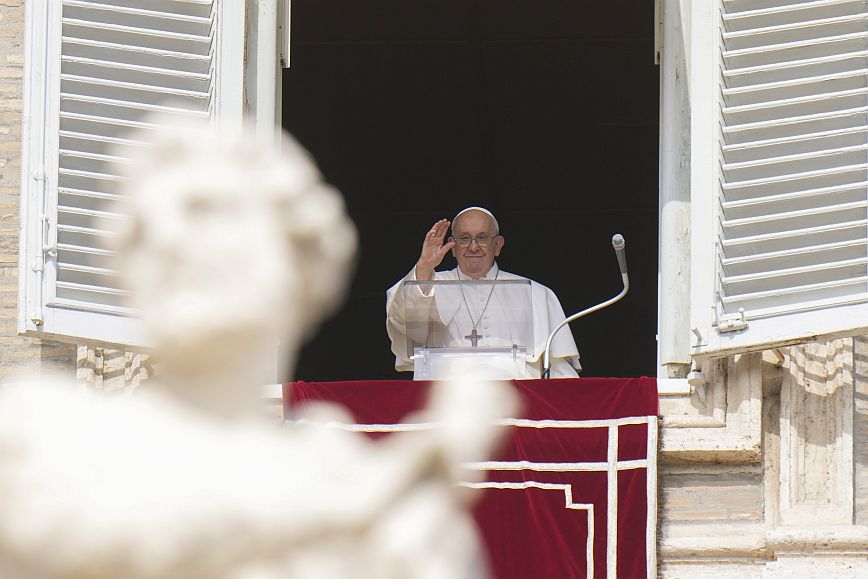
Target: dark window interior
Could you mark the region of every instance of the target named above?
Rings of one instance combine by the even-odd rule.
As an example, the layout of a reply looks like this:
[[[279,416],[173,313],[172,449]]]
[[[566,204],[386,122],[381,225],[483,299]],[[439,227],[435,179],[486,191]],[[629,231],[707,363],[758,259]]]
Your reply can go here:
[[[293,0],[292,65],[283,75],[283,124],[314,156],[327,179],[341,190],[361,235],[358,267],[346,305],[301,352],[294,378],[308,380],[411,378],[395,371],[384,324],[385,290],[408,272],[417,259],[422,238],[435,219],[449,218],[466,205],[484,205],[497,214],[506,243],[499,263],[503,269],[534,279],[554,289],[568,315],[614,296],[622,286],[610,240],[615,231],[625,235],[632,290],[621,303],[571,324],[585,365],[583,376],[655,376],[657,264],[658,70],[653,61],[654,3],[630,0]],[[449,256],[442,267],[455,267]]]

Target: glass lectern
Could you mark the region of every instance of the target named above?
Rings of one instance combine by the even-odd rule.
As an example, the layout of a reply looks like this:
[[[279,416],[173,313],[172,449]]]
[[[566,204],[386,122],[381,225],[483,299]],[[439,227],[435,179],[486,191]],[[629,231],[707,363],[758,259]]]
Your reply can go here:
[[[469,377],[495,379],[525,378],[527,357],[534,354],[534,333],[531,282],[525,279],[511,280],[453,280],[405,281],[402,290],[408,353],[412,353],[414,364],[414,379],[443,379],[457,377]]]

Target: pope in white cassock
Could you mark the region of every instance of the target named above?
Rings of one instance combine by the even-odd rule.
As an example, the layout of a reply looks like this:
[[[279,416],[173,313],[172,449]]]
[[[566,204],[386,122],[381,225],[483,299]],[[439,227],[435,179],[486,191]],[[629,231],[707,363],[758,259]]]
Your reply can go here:
[[[499,256],[505,242],[496,219],[489,210],[479,207],[470,207],[458,213],[452,221],[452,236],[445,240],[451,222],[443,218],[436,222],[425,237],[420,257],[412,271],[387,291],[387,330],[396,359],[395,366],[398,371],[412,371],[414,366],[408,344],[423,342],[430,347],[500,347],[515,344],[517,333],[527,337],[527,358],[523,378],[541,378],[543,355],[547,338],[552,330],[565,319],[564,312],[554,292],[537,282],[500,270],[494,259]],[[571,330],[566,325],[553,339],[551,351],[551,377],[577,377],[581,368],[578,351]],[[415,287],[404,293],[403,283],[414,280],[489,280],[497,283],[482,283],[472,287],[460,287],[457,297],[439,287]],[[408,304],[404,300],[412,300],[413,311],[428,311],[427,337],[409,336],[405,313]],[[533,320],[523,329],[521,320],[509,318],[529,301]],[[448,271],[435,271],[450,250],[458,263],[458,267]]]

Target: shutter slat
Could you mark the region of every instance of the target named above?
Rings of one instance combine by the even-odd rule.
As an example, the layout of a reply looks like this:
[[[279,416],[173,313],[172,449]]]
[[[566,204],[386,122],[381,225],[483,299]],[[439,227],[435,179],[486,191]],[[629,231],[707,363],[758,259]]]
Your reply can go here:
[[[111,24],[71,18],[62,18],[62,24],[65,25],[100,30],[105,30],[124,33],[155,37],[158,39],[171,39],[188,41],[205,45],[210,45],[211,41],[211,36],[204,36],[195,34],[181,33],[177,33],[164,30]]]
[[[840,193],[852,191],[864,192],[868,186],[868,181],[861,181],[845,185],[804,190],[775,195],[770,195],[757,198],[748,198],[740,200],[722,202],[721,205],[724,210],[735,209],[796,200],[811,197],[825,197]]]
[[[117,235],[109,231],[93,228],[77,226],[65,224],[59,224],[57,228],[59,232],[72,233],[98,237],[113,237]]]
[[[210,80],[209,74],[175,70],[167,68],[132,64],[126,63],[120,63],[113,61],[82,57],[65,56],[60,60],[65,63],[71,63],[118,69],[129,71],[149,73],[161,75],[172,76],[196,80]]]
[[[57,268],[62,271],[78,272],[87,274],[111,277],[119,277],[120,275],[118,271],[112,269],[81,265],[59,261],[57,262]]]
[[[765,72],[774,72],[782,69],[803,68],[813,65],[821,65],[853,60],[862,60],[866,59],[866,53],[862,51],[840,54],[836,54],[820,57],[803,59],[792,61],[785,63],[774,63],[738,68],[727,69],[723,71],[722,76],[725,79],[731,79],[735,77]]]
[[[123,220],[124,216],[122,214],[105,211],[92,210],[79,207],[74,207],[59,205],[57,211],[69,214],[73,214],[106,219]]]
[[[741,131],[774,128],[784,125],[793,125],[817,121],[829,121],[843,117],[849,117],[863,115],[868,111],[868,106],[864,107],[857,107],[838,111],[795,116],[783,118],[750,123],[735,124],[728,124],[722,128],[723,135],[726,135]]]
[[[726,115],[754,111],[758,111],[787,106],[798,105],[815,102],[827,102],[834,99],[840,99],[855,96],[863,96],[868,94],[868,88],[861,88],[838,91],[778,100],[759,102],[755,104],[726,107],[722,107],[722,113]]]
[[[110,4],[106,4],[102,2],[92,2],[85,0],[63,0],[63,5],[68,6],[99,10],[129,15],[137,15],[161,18],[189,23],[210,24],[211,19],[206,17],[167,12]]]
[[[58,281],[56,284],[59,289],[64,289],[101,294],[105,294],[115,296],[128,296],[130,295],[129,291],[120,289],[97,285],[92,285],[72,282]]]
[[[823,149],[808,153],[795,154],[734,163],[723,163],[722,168],[726,171],[752,167],[765,166],[796,161],[806,160],[861,151],[868,149],[868,143],[850,147],[840,147],[828,149]]]
[[[721,281],[725,284],[730,284],[782,277],[805,273],[824,272],[831,270],[851,267],[868,263],[868,257],[853,259],[808,266],[797,267],[780,270],[767,270],[760,273],[743,275],[729,276],[722,276]]]
[[[836,25],[841,25],[855,23],[863,23],[868,19],[868,15],[864,14],[853,15],[825,18],[785,24],[755,28],[743,31],[731,32],[724,32],[722,36],[724,40],[735,40],[757,36],[789,31],[803,31],[807,29],[825,26]]]
[[[110,181],[122,181],[124,180],[123,176],[104,173],[99,173],[91,171],[76,170],[63,168],[59,170],[59,174],[62,175],[81,177],[92,179]]]
[[[54,307],[60,307],[72,310],[102,314],[108,313],[116,316],[125,317],[130,317],[134,313],[127,307],[114,305],[109,303],[105,303],[96,296],[85,293],[78,299],[71,299],[60,297],[55,297],[50,300],[47,305]]]
[[[210,54],[205,54],[189,53],[171,49],[128,45],[113,42],[64,36],[61,41],[66,45],[93,48],[99,51],[117,51],[123,53],[142,54],[175,60],[181,63],[190,62],[206,65],[210,63],[212,59]]]
[[[725,258],[721,260],[724,265],[730,266],[741,265],[756,262],[763,262],[783,258],[841,249],[860,248],[864,245],[861,239],[825,244],[814,246],[801,247],[794,249],[752,254],[746,256]]]
[[[77,158],[108,162],[129,163],[129,159],[124,158],[111,155],[99,154],[73,150],[61,149],[59,151],[60,156],[67,157],[73,157]]]
[[[868,36],[868,32],[856,32],[814,39],[779,43],[748,48],[721,51],[723,59],[729,59],[742,56],[764,54],[772,52],[778,52],[800,48],[809,48],[856,40],[865,40]]]
[[[131,129],[160,129],[159,125],[152,123],[138,121],[126,119],[118,119],[86,114],[69,112],[61,112],[60,118],[64,119],[82,121],[110,125],[117,125]],[[99,138],[101,135],[91,135],[95,138]]]
[[[59,243],[57,247],[59,251],[84,254],[89,255],[114,258],[118,255],[116,251],[91,247],[85,247],[69,244]]]
[[[805,77],[789,80],[781,81],[777,81],[743,87],[725,89],[722,91],[725,96],[749,95],[763,91],[768,91],[774,89],[800,87],[805,85],[814,84],[839,80],[858,79],[863,80],[868,70],[861,68],[860,69],[829,74]]]
[[[843,231],[864,229],[868,224],[868,219],[862,219],[847,222],[804,228],[797,230],[754,235],[735,239],[723,239],[720,244],[724,247],[735,247],[740,245],[745,246],[749,249],[753,246],[759,245],[764,242],[773,241],[789,238],[799,238],[813,234],[818,234]]]
[[[777,145],[802,142],[829,137],[835,137],[868,132],[868,127],[862,126],[857,126],[811,133],[748,142],[729,145],[723,145],[722,150],[726,153],[733,153]]]
[[[721,219],[721,226],[725,228],[731,228],[743,226],[797,218],[836,212],[847,211],[855,209],[862,209],[868,207],[868,199],[863,201],[796,211],[791,211],[780,213],[765,214],[755,217],[729,220]]]
[[[116,194],[90,190],[85,190],[66,187],[58,187],[58,193],[64,195],[72,195],[89,198],[113,201],[122,199],[122,196]]]
[[[62,138],[76,139],[80,140],[93,141],[113,145],[122,145],[134,147],[140,147],[146,144],[142,141],[138,140],[121,138],[102,135],[84,133],[66,130],[60,130],[59,133]]]
[[[868,164],[857,164],[839,167],[832,169],[809,171],[798,173],[753,179],[735,182],[729,182],[722,184],[722,189],[729,190],[760,185],[801,180],[811,177],[818,177],[846,173],[862,172],[868,169]]]
[[[721,19],[725,22],[733,22],[742,19],[754,18],[758,16],[763,16],[793,12],[797,12],[810,9],[843,5],[847,5],[864,4],[865,0],[817,0],[819,1],[796,3],[798,4],[786,4],[779,6],[769,7],[751,10],[747,10],[735,13],[724,13]]]
[[[60,74],[61,80],[85,83],[107,87],[128,89],[158,93],[164,95],[187,96],[202,99],[206,99],[211,96],[208,92],[185,90],[171,87],[147,85],[106,79],[67,74]]]
[[[783,289],[769,290],[729,297],[722,297],[721,300],[724,304],[742,307],[746,304],[768,298],[785,298],[792,297],[807,293],[835,289],[851,289],[865,291],[868,276],[858,276],[843,280],[810,284]],[[864,297],[852,297],[851,299],[843,300],[832,298],[828,298],[817,303],[812,303],[810,307],[826,307],[843,303],[857,303],[864,301]],[[788,308],[778,306],[776,313],[788,313]],[[747,317],[758,317],[756,312],[751,312]],[[770,313],[759,311],[760,315]],[[852,291],[846,295],[852,295]],[[763,309],[770,307],[766,305]]]
[[[107,105],[144,111],[149,112],[163,112],[205,118],[209,116],[208,111],[193,110],[180,108],[176,106],[169,106],[120,100],[69,93],[61,93],[61,101],[75,101],[93,104]]]

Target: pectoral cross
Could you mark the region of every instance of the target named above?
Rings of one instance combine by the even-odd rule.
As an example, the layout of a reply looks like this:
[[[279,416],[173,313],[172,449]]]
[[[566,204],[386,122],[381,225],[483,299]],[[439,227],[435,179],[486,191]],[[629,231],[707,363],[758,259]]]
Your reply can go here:
[[[470,341],[473,347],[478,347],[478,343],[481,338],[476,329],[477,328],[473,328],[470,334],[464,337]]]

